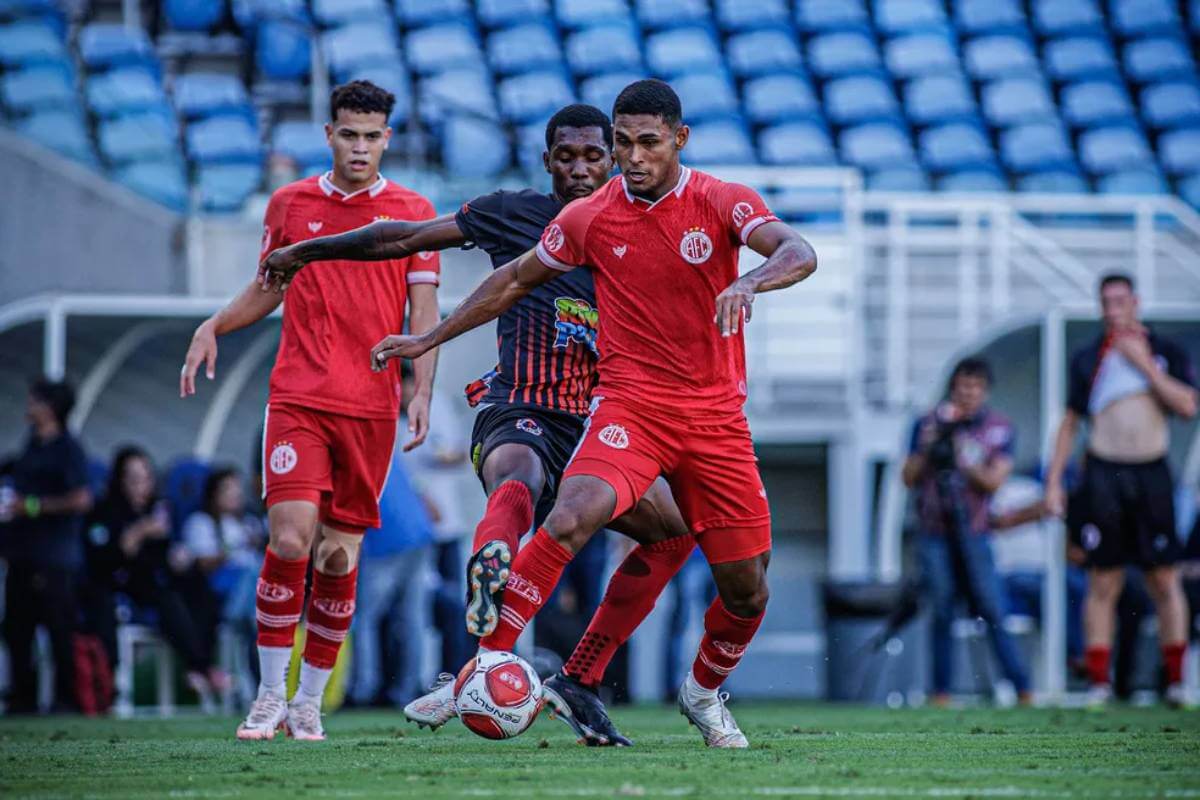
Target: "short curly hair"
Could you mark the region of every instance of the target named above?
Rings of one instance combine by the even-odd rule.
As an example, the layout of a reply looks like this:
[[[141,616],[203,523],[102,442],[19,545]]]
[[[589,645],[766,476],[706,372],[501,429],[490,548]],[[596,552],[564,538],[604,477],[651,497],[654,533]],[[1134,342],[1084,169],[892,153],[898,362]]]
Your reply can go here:
[[[382,113],[386,119],[390,117],[396,102],[395,95],[367,80],[355,80],[337,87],[332,91],[330,101],[330,121],[336,120],[339,110],[344,109],[354,112],[365,113]]]

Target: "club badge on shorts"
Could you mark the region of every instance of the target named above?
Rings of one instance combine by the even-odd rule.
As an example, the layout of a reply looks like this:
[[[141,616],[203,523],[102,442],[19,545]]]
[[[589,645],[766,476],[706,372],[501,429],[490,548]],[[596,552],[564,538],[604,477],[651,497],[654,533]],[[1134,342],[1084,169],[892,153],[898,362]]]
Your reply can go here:
[[[536,421],[530,418],[521,418],[516,421],[515,426],[518,430],[531,435],[538,436],[543,436],[543,431]]]
[[[298,454],[294,447],[288,442],[279,442],[272,451],[269,458],[269,466],[272,472],[279,475],[286,474],[294,469],[298,461]]]
[[[617,449],[626,449],[629,444],[629,438],[626,429],[622,426],[618,424],[612,423],[603,428],[597,435],[601,442],[610,447]]]

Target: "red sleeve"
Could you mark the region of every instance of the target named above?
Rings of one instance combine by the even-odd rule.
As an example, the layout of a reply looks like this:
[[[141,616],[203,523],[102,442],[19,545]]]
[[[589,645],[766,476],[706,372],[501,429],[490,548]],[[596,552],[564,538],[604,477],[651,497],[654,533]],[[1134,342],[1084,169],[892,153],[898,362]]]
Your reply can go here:
[[[536,253],[540,261],[548,267],[564,271],[568,271],[586,263],[585,243],[587,230],[594,215],[593,204],[583,201],[576,201],[567,205],[545,229],[536,249]]]
[[[769,209],[758,193],[745,185],[733,183],[722,183],[713,191],[712,199],[722,222],[728,231],[731,240],[737,244],[745,244],[752,232],[762,224],[779,220]]]
[[[274,192],[270,199],[264,217],[264,225],[260,253],[260,264],[269,253],[287,244],[285,226],[287,199],[281,196],[281,192]]]
[[[420,284],[427,284],[440,285],[440,253],[436,251],[420,251],[410,258],[408,262],[406,279],[407,285]],[[436,216],[435,209],[429,201],[423,198],[418,211],[413,216],[414,220],[419,221],[431,219]]]

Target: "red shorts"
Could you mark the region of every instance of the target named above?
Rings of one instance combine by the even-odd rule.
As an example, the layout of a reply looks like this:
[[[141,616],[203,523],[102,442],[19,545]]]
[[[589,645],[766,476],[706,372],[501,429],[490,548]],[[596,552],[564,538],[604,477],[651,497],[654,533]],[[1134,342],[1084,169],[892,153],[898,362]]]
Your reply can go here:
[[[349,532],[380,527],[379,498],[387,478],[393,454],[397,424],[396,420],[358,418],[287,404],[273,403],[268,406],[263,439],[263,462],[264,496],[267,508],[281,501],[306,500],[319,506],[321,523]]]
[[[710,563],[723,563],[747,559],[771,549],[770,514],[747,422],[743,416],[718,425],[696,425],[650,416],[629,404],[609,399],[595,403],[579,445],[564,474],[564,480],[576,475],[596,476],[610,485],[618,496],[613,518],[628,512],[661,473],[666,479],[685,519]]]

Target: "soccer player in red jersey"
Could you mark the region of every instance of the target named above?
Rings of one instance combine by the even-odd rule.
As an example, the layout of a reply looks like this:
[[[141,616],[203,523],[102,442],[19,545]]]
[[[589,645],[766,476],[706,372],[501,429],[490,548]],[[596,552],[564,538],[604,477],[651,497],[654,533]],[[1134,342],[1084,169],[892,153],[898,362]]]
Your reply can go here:
[[[487,649],[509,650],[556,584],[566,564],[596,530],[627,510],[660,474],[665,476],[688,524],[711,565],[719,595],[705,615],[705,632],[695,662],[679,693],[679,708],[701,731],[709,747],[748,746],[717,689],[738,664],[762,620],[768,594],[765,575],[770,549],[770,513],[742,407],[746,396],[743,319],[748,322],[755,293],[789,287],[816,271],[816,256],[808,242],[772,215],[755,191],[684,167],[679,159],[688,137],[677,94],[663,81],[644,80],[624,88],[614,104],[614,152],[622,173],[588,198],[569,204],[546,229],[537,248],[490,275],[450,316],[426,334],[387,336],[371,352],[377,369],[394,357],[415,357],[491,319],[557,274],[586,264],[593,271],[599,308],[600,377],[584,437],[567,470],[554,507],[542,526],[514,560],[498,629],[480,643]],[[743,243],[766,257],[764,265],[738,278],[737,256]]]
[[[258,647],[261,673],[258,695],[236,733],[239,739],[271,739],[282,726],[296,739],[323,740],[320,701],[354,612],[358,557],[363,531],[380,524],[378,502],[387,475],[396,438],[401,386],[398,366],[373,372],[363,355],[380,336],[402,327],[407,302],[412,332],[426,331],[440,319],[436,293],[441,261],[436,253],[421,252],[370,270],[335,261],[313,263],[292,284],[284,307],[282,333],[270,386],[263,445],[265,502],[268,507],[270,538],[257,588]],[[387,123],[396,98],[369,82],[355,81],[333,90],[330,122],[325,128],[333,156],[332,171],[287,185],[273,193],[266,212],[262,253],[322,233],[349,230],[382,218],[425,219],[435,216],[427,199],[380,176],[379,165],[391,133]],[[271,313],[284,296],[263,292],[256,279],[224,308],[196,329],[181,375],[181,396],[194,394],[196,373],[202,363],[210,380],[214,377],[218,336],[250,325]],[[412,438],[404,448],[416,447],[426,437],[436,353],[432,350],[413,362],[417,388],[408,408]],[[306,617],[307,632],[298,690],[289,705],[285,697],[285,682],[296,626],[302,615],[310,552],[314,569]]]

